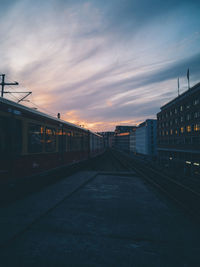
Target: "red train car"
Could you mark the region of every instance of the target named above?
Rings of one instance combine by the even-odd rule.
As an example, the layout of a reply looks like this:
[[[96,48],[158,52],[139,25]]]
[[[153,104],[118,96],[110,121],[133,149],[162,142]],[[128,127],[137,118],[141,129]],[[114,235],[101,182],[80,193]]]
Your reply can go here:
[[[103,144],[102,137],[88,130],[62,120],[50,116],[33,109],[28,108],[3,98],[0,98],[0,183],[2,183],[15,179],[28,176],[64,165],[75,163],[89,158],[103,152]]]

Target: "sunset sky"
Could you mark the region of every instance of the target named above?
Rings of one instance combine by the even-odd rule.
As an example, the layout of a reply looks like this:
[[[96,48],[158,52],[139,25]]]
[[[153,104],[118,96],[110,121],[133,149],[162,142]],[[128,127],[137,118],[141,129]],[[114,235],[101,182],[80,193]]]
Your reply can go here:
[[[151,0],[51,0],[0,0],[1,5],[0,14],[0,34],[1,38],[0,47],[0,73],[6,73],[6,82],[18,81],[21,85],[5,88],[10,91],[25,90],[33,92],[29,103],[23,103],[32,107],[38,106],[38,110],[55,115],[60,111],[62,119],[79,124],[96,131],[114,130],[115,125],[128,125],[137,124],[148,118],[154,118],[162,105],[177,96],[177,78],[180,77],[180,92],[184,92],[187,88],[187,81],[186,77],[187,69],[190,68],[191,86],[200,81],[200,1],[186,0],[172,0],[165,1]],[[16,100],[17,95],[11,95],[9,99]]]

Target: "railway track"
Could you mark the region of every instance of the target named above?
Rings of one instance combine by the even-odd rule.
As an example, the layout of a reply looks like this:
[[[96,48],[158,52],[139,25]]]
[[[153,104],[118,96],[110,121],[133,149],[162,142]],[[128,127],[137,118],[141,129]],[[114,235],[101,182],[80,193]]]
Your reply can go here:
[[[149,183],[163,192],[171,199],[175,202],[191,215],[200,221],[200,193],[194,190],[189,187],[184,185],[168,176],[153,168],[144,164],[144,162],[141,162],[130,157],[127,154],[114,150],[112,152],[113,157],[129,171],[131,172],[134,171],[143,178]]]

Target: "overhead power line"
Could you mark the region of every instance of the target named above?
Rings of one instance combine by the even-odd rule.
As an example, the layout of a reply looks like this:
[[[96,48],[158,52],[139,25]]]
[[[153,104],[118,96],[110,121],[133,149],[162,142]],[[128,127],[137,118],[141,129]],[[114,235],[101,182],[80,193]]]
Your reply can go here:
[[[2,80],[0,84],[2,88],[1,91],[1,97],[3,97],[5,93],[10,94],[10,93],[15,94],[13,93],[22,94],[26,94],[26,95],[22,97],[22,98],[18,100],[18,103],[22,101],[31,94],[33,93],[29,91],[30,92],[16,92],[4,91],[4,87],[6,86],[15,85],[19,85],[19,83],[15,81],[16,82],[11,83],[5,82],[5,74],[0,74],[1,77],[2,75]]]

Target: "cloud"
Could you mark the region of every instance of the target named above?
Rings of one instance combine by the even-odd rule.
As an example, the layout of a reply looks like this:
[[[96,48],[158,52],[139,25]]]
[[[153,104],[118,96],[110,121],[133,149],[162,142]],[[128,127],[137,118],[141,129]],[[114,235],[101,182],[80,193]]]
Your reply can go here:
[[[145,1],[119,0],[103,1],[95,0],[91,1],[75,0],[54,0],[44,1],[16,0],[16,1],[2,1],[5,11],[0,18],[1,26],[0,33],[3,38],[0,44],[0,72],[6,72],[7,78],[18,81],[23,86],[29,90],[33,91],[32,102],[36,102],[54,113],[61,112],[66,119],[84,123],[92,127],[105,124],[109,127],[118,121],[126,123],[138,122],[150,116],[153,117],[159,110],[160,105],[176,96],[176,79],[180,76],[181,90],[185,90],[186,82],[185,76],[188,67],[190,68],[192,85],[199,80],[200,68],[199,28],[200,24],[198,11],[200,7],[199,1],[188,1],[170,0],[162,2],[157,0]]]

